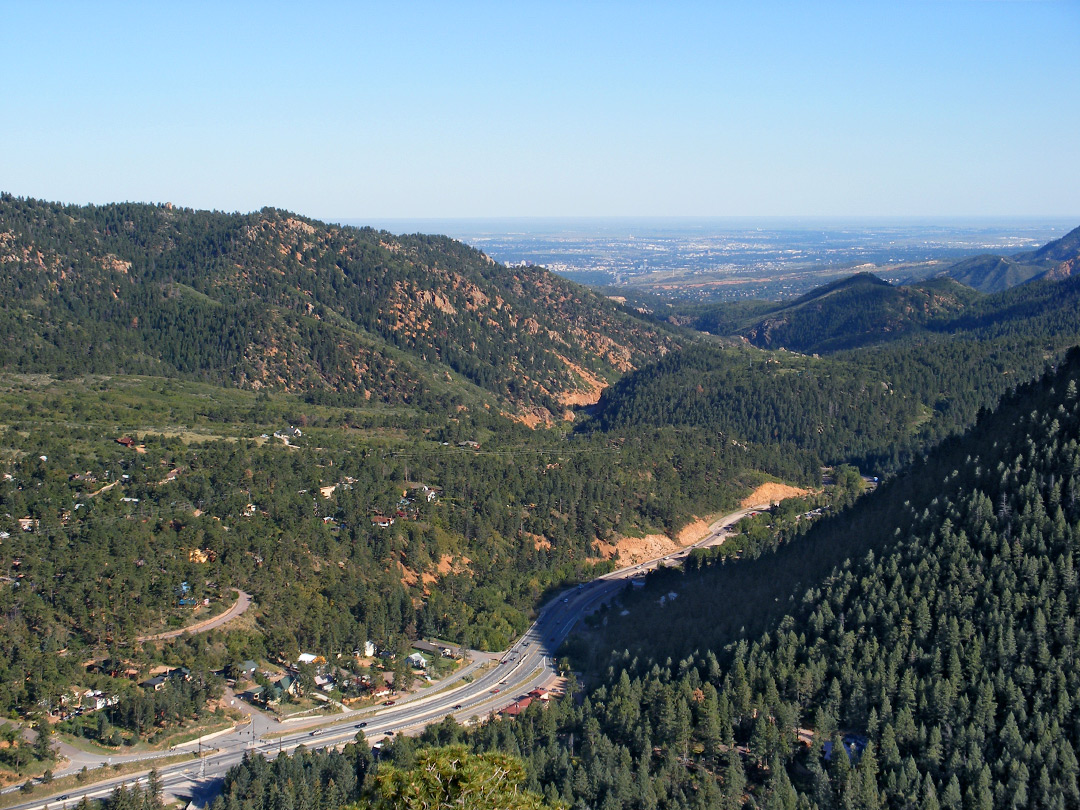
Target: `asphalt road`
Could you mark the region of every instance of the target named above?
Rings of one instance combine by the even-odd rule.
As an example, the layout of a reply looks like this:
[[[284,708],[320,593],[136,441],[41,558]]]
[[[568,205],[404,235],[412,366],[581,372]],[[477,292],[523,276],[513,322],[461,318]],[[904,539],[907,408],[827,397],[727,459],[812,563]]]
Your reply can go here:
[[[421,692],[402,697],[392,706],[380,706],[333,716],[281,722],[252,710],[247,724],[201,744],[202,759],[194,759],[195,742],[157,756],[170,756],[184,750],[193,752],[193,760],[158,767],[166,794],[197,798],[213,796],[214,784],[248,752],[258,752],[270,757],[303,745],[310,749],[325,748],[351,741],[361,734],[370,742],[388,735],[418,729],[450,715],[464,723],[487,717],[533,689],[555,679],[554,653],[579,620],[623,589],[630,579],[662,565],[676,565],[695,548],[723,543],[731,526],[757,506],[730,513],[714,523],[705,539],[659,558],[610,572],[588,583],[558,594],[541,609],[535,622],[517,642],[501,654],[471,653],[472,662],[446,681],[436,684],[430,693]],[[73,806],[84,796],[103,799],[118,784],[145,784],[146,773],[127,775],[69,791],[66,795],[40,795],[10,806],[8,810],[32,810]],[[130,761],[138,757],[109,757],[112,762]],[[77,770],[83,762],[56,775]],[[147,759],[147,769],[154,765]]]

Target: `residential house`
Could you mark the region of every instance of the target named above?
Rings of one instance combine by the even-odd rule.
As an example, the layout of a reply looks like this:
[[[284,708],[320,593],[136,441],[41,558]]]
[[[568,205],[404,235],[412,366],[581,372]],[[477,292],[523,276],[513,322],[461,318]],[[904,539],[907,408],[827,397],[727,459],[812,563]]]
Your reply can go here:
[[[521,714],[532,703],[533,699],[529,697],[525,697],[517,700],[500,710],[499,715],[506,717],[515,717]]]
[[[139,683],[141,687],[155,691],[159,691],[163,689],[170,677],[166,674],[162,674]]]
[[[275,705],[281,702],[285,695],[297,695],[299,690],[296,681],[289,675],[285,675],[277,681],[272,683],[266,688],[260,686],[252,689],[249,693],[254,701],[263,705]]]
[[[235,682],[253,679],[255,673],[257,669],[257,663],[250,659],[236,664],[230,664],[221,671],[221,674]]]

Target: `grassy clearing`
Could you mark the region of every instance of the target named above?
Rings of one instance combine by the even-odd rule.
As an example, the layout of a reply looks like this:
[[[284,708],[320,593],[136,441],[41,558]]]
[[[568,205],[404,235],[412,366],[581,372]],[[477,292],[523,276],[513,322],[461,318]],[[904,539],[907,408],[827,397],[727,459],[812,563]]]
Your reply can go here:
[[[203,723],[175,730],[173,733],[160,735],[153,744],[140,740],[131,745],[125,745],[119,748],[112,748],[100,745],[94,741],[64,733],[57,735],[66,743],[83,752],[103,756],[118,756],[136,753],[151,753],[164,751],[176,745],[191,741],[206,735],[232,728],[235,723],[235,718],[218,718],[214,717]]]
[[[314,425],[347,423],[357,430],[370,421],[404,425],[416,420],[411,409],[378,404],[343,407],[314,404],[297,394],[257,392],[169,378],[135,376],[91,375],[63,380],[46,375],[0,374],[0,407],[6,412],[5,424],[46,423],[99,432],[166,435],[190,443],[226,438],[257,438],[294,423],[302,416]]]

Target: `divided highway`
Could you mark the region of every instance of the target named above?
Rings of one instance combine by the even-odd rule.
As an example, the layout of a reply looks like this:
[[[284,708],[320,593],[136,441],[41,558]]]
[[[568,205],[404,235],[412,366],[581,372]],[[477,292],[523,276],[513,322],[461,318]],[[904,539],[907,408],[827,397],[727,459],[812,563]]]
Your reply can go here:
[[[699,542],[655,559],[614,571],[558,595],[541,609],[535,622],[517,642],[498,657],[474,652],[475,662],[448,680],[455,685],[435,684],[435,692],[404,696],[392,706],[375,707],[330,717],[310,719],[321,724],[293,732],[266,734],[272,727],[256,713],[248,724],[204,743],[202,758],[157,767],[167,794],[194,796],[241,761],[246,752],[258,752],[270,757],[303,745],[310,749],[328,747],[351,741],[361,732],[367,740],[419,728],[453,714],[461,723],[488,716],[527,692],[555,679],[554,653],[579,620],[622,590],[630,579],[662,565],[677,564],[695,548],[721,544],[733,525],[757,506],[730,513],[711,525],[709,534]],[[41,796],[10,806],[8,810],[34,810],[75,805],[81,797],[104,798],[119,784],[145,783],[146,773],[113,778],[60,795]],[[154,766],[148,759],[147,769]]]

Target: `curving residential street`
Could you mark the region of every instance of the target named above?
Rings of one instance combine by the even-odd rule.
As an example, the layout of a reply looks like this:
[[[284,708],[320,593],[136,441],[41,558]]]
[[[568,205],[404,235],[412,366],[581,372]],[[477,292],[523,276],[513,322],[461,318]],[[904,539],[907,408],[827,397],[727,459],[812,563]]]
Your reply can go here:
[[[237,601],[225,612],[215,617],[184,627],[156,634],[138,637],[136,640],[140,643],[171,639],[187,634],[195,634],[207,632],[222,626],[241,615],[252,606],[252,599],[250,595],[240,589],[233,589],[237,595]]]

